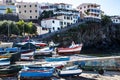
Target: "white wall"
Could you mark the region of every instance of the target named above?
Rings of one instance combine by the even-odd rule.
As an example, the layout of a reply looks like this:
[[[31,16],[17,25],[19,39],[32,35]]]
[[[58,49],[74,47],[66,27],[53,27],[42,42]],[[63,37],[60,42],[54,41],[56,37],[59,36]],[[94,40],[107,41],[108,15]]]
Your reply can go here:
[[[75,18],[74,15],[62,15],[60,16],[56,16],[57,19],[61,19],[61,22],[64,23],[60,26],[64,27],[68,26],[77,22],[78,19],[77,16]],[[67,19],[68,16],[70,19]],[[69,24],[70,25],[67,24],[68,22]]]
[[[111,19],[113,23],[120,23],[120,19],[112,18],[114,19]]]
[[[60,9],[72,10],[72,5],[70,4],[66,4],[62,3],[64,4],[59,4],[56,6]]]
[[[46,28],[50,28],[52,30],[50,31],[54,31],[58,30],[59,27],[60,29],[60,20],[54,19],[47,19],[49,20],[45,19],[47,20],[42,20],[41,22],[41,26]],[[54,30],[53,28],[54,26]],[[54,23],[53,24],[53,22],[54,22]]]

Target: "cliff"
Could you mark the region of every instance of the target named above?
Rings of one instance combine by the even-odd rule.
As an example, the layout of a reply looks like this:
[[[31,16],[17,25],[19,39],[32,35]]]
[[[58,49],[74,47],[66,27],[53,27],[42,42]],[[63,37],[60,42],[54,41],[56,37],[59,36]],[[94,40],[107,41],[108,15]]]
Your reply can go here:
[[[62,46],[66,46],[70,45],[72,41],[75,41],[75,43],[83,43],[84,45],[83,49],[84,51],[86,50],[93,49],[98,51],[98,53],[102,51],[102,52],[106,51],[105,52],[107,51],[112,53],[116,52],[115,53],[120,50],[120,24],[113,24],[101,25],[101,23],[89,22],[85,22],[87,23],[80,24],[79,26],[71,28],[61,33],[57,33],[52,37],[48,39],[52,39],[55,42],[60,42]],[[92,53],[91,50],[90,53]]]

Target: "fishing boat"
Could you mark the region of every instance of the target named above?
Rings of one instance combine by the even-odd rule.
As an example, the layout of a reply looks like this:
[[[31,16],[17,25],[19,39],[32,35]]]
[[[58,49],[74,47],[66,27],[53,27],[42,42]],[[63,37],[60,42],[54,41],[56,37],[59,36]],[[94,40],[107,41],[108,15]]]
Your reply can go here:
[[[48,78],[53,76],[54,68],[52,67],[48,67],[34,66],[24,66],[23,68],[19,73],[19,78],[22,79],[35,79]]]
[[[36,50],[34,55],[37,56],[52,56],[53,49],[48,47],[44,47],[44,48],[37,50]]]
[[[34,59],[34,55],[35,51],[36,50],[30,49],[26,50],[23,50],[19,53],[21,53],[21,60],[33,60]]]
[[[52,62],[59,61],[69,61],[70,59],[70,57],[66,56],[57,57],[59,56],[55,57],[47,57],[44,59],[48,62]]]
[[[17,65],[13,65],[9,66],[4,66],[0,67],[0,77],[9,77],[16,76],[18,73],[22,68],[21,66]]]
[[[0,58],[9,58],[11,56],[5,53],[8,53],[3,49],[5,48],[0,48]]]
[[[16,47],[11,47],[13,48],[6,48],[5,51],[11,53],[18,52],[20,50]]]
[[[78,68],[78,65],[73,65],[75,66],[66,67],[60,70],[57,70],[58,75],[62,77],[69,76],[80,75],[82,72],[82,70]]]
[[[34,41],[34,40],[28,38],[28,39],[23,40],[23,41],[15,44],[20,45],[24,45],[28,43],[30,43],[36,46],[43,47],[47,46],[47,44],[43,42]]]
[[[58,61],[60,62],[51,62],[44,64],[40,65],[43,66],[54,67],[56,69],[62,69],[67,63],[68,62],[64,62]]]
[[[67,48],[59,48],[57,49],[57,53],[60,55],[64,55],[75,54],[79,54],[82,48],[83,44],[79,44],[81,45],[77,44],[75,45],[73,47],[73,45]]]
[[[0,66],[10,65],[10,58],[0,58]]]
[[[0,44],[0,48],[7,48],[5,47],[11,48],[13,46],[13,42],[1,42]]]

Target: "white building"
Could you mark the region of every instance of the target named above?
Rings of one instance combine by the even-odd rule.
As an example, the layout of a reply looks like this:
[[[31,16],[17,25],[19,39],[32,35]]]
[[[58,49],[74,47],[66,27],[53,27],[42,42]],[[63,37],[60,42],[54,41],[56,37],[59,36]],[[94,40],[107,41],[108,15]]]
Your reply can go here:
[[[43,19],[41,22],[41,26],[44,28],[49,29],[51,32],[59,30],[61,26],[60,25],[60,19],[52,18],[46,18],[48,19]]]
[[[120,16],[112,16],[110,17],[112,21],[112,22],[116,24],[120,24]]]
[[[61,9],[70,10],[72,9],[72,5],[70,4],[60,3],[56,3],[53,5],[56,5],[57,9]]]
[[[24,2],[19,2],[15,4],[16,6],[16,13],[20,14],[19,15],[19,18],[25,20],[37,20],[39,16],[39,5],[36,1],[36,3],[32,3],[28,2],[30,3]]]
[[[5,4],[16,3],[16,0],[2,0],[2,4]]]
[[[80,13],[82,19],[83,18],[92,18],[101,19],[101,14],[100,5],[92,3],[82,3],[84,4],[80,4],[77,8]]]
[[[78,22],[78,16],[76,15],[67,15],[61,14],[63,15],[58,15],[54,17],[61,20],[60,24],[61,28],[63,28],[67,26],[69,27],[69,25],[74,24]]]
[[[57,10],[53,12],[55,13],[53,14],[59,14],[72,15],[78,15],[76,16],[80,17],[80,15],[79,11],[75,10]]]
[[[40,15],[43,11],[52,11],[56,10],[56,6],[54,4],[48,3],[43,3],[39,4],[39,11]]]
[[[35,24],[35,25],[37,28],[37,35],[41,35],[49,32],[49,30],[45,28],[40,26],[39,24]]]

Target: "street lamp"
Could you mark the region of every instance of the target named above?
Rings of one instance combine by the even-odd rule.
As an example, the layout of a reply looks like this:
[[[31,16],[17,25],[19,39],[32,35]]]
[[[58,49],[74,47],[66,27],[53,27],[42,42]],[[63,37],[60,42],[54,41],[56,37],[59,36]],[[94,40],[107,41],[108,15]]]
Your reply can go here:
[[[23,38],[25,36],[24,25],[23,23]]]
[[[9,41],[9,35],[10,31],[9,28],[9,24],[7,25],[8,29],[8,43]]]

